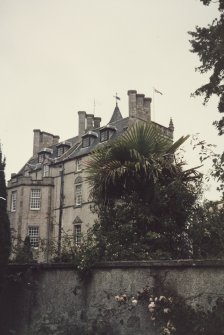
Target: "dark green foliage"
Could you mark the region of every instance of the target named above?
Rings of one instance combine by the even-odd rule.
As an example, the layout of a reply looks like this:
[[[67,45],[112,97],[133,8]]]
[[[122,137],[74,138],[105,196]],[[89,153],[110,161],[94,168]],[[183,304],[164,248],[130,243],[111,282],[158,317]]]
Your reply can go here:
[[[194,92],[194,95],[204,95],[204,104],[207,103],[211,96],[215,95],[219,97],[218,110],[220,113],[224,113],[224,87],[223,83],[224,77],[224,0],[218,0],[220,14],[219,18],[214,19],[213,22],[206,27],[200,27],[196,26],[196,30],[193,32],[189,32],[192,38],[190,41],[192,47],[191,51],[198,54],[201,64],[200,66],[195,69],[201,73],[211,73],[209,80],[209,82],[203,85]],[[224,116],[218,121],[214,122],[218,130],[220,135],[224,133]],[[201,0],[205,6],[211,4],[211,0]]]
[[[179,172],[181,168],[181,164],[173,164],[174,154],[177,148],[186,141],[188,137],[182,137],[173,144],[172,140],[166,137],[152,124],[140,124],[140,123],[128,129],[120,139],[115,142],[112,142],[100,149],[95,151],[87,165],[87,171],[89,175],[87,179],[92,186],[92,193],[96,202],[106,201],[109,199],[116,199],[125,194],[131,193],[133,190],[138,192],[143,197],[154,197],[154,186],[158,180],[168,184],[175,174]],[[197,178],[197,174],[195,170],[189,170],[179,176],[185,184],[190,179]]]
[[[215,155],[213,159],[213,168],[211,173],[214,178],[216,179],[219,184],[219,185],[217,188],[217,190],[222,192],[222,196],[224,200],[224,152],[220,155]]]
[[[172,318],[172,322],[175,326],[176,330],[175,334],[182,335],[213,335],[215,334],[220,335],[224,334],[224,302],[223,298],[217,298],[216,303],[212,309],[207,311],[199,308],[199,305],[195,309],[188,305],[186,303],[183,298],[179,297],[175,297],[173,305]]]
[[[197,209],[194,214],[192,218],[192,222],[189,228],[189,234],[192,241],[193,253],[194,258],[224,258],[224,208],[218,210],[217,204],[207,203]]]
[[[7,211],[7,197],[5,179],[4,168],[5,170],[5,159],[3,159],[1,151],[1,147],[0,150],[0,267],[7,265],[10,252],[11,245],[10,240],[10,225],[8,216]]]
[[[136,308],[138,308],[138,304],[141,304],[147,308],[149,312],[149,320],[153,325],[157,335],[163,335],[220,335],[224,334],[224,301],[223,297],[218,297],[215,302],[214,301],[208,310],[199,305],[192,307],[188,302],[187,304],[186,299],[179,295],[174,291],[164,287],[159,278],[157,278],[159,282],[158,287],[150,288],[147,286],[137,293],[134,299],[138,301]],[[125,300],[129,300],[128,296]]]
[[[33,257],[32,248],[30,243],[30,239],[27,235],[22,245],[18,247],[14,261],[16,263],[24,264],[25,263],[32,263],[33,261]]]
[[[199,158],[201,163],[204,164],[205,161],[210,161],[212,165],[212,167],[210,171],[208,176],[206,176],[206,182],[210,181],[211,177],[216,180],[218,184],[217,189],[220,192],[222,192],[222,197],[224,200],[224,152],[221,154],[216,152],[215,149],[216,146],[211,144],[207,144],[205,140],[199,140],[197,136],[193,136],[193,149],[199,149]]]
[[[95,152],[88,163],[89,180],[93,186],[92,191],[96,205],[95,209],[99,218],[92,229],[92,233],[95,237],[95,247],[101,260],[116,260],[162,258],[184,258],[189,257],[188,220],[193,210],[200,191],[201,176],[195,169],[183,170],[183,163],[175,160],[174,152],[187,138],[182,138],[173,144],[170,139],[165,137],[151,124],[137,124],[126,132],[118,141],[111,143]]]

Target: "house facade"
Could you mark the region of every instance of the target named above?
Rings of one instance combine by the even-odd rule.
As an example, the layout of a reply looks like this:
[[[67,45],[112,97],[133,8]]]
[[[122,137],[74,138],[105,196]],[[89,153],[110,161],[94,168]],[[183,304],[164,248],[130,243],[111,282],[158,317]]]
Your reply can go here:
[[[8,210],[14,245],[19,243],[29,236],[35,257],[42,261],[48,261],[51,256],[52,242],[60,252],[63,236],[71,236],[75,244],[79,246],[83,235],[94,222],[96,216],[91,210],[93,202],[90,196],[90,187],[86,181],[85,161],[93,150],[110,140],[115,140],[123,134],[128,128],[137,122],[153,122],[162,132],[166,137],[173,138],[174,127],[171,119],[168,128],[151,121],[151,99],[142,94],[138,94],[136,90],[129,90],[128,94],[129,104],[129,117],[123,117],[117,104],[108,123],[102,127],[100,118],[82,111],[78,111],[79,121],[78,135],[60,143],[59,136],[34,128],[33,141],[33,155],[17,174],[12,174],[8,184]]]

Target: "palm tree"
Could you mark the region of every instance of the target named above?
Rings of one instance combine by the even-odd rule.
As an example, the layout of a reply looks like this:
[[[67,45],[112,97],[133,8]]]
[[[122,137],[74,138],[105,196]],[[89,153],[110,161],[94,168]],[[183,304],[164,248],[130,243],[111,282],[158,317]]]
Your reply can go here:
[[[123,195],[134,191],[138,193],[143,197],[153,197],[155,184],[162,181],[165,185],[173,180],[174,176],[180,178],[184,184],[199,178],[199,174],[196,169],[192,169],[184,171],[182,167],[183,163],[177,163],[174,156],[177,149],[187,140],[189,136],[182,137],[173,143],[171,139],[164,136],[158,128],[153,124],[137,123],[126,131],[118,140],[111,142],[97,150],[91,155],[90,160],[86,163],[88,176],[87,179],[92,187],[92,195],[95,200],[104,200],[119,198]]]
[[[145,259],[153,257],[166,257],[170,258],[187,257],[189,252],[188,225],[189,218],[192,214],[200,189],[200,175],[195,168],[184,170],[184,163],[176,159],[175,154],[176,150],[186,141],[189,136],[182,137],[175,142],[164,136],[154,124],[137,123],[126,131],[119,139],[110,142],[93,152],[87,164],[88,180],[92,187],[92,196],[96,204],[95,209],[98,215],[98,220],[93,227],[92,231],[95,236],[101,255],[105,260],[128,259]]]

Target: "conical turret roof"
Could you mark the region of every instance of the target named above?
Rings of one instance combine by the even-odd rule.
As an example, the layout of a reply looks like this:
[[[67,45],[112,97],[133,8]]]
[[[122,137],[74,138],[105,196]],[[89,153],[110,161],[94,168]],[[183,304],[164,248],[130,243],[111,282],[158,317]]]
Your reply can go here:
[[[110,123],[117,121],[124,118],[122,116],[120,110],[117,103],[116,104],[116,105],[112,116],[109,122]]]

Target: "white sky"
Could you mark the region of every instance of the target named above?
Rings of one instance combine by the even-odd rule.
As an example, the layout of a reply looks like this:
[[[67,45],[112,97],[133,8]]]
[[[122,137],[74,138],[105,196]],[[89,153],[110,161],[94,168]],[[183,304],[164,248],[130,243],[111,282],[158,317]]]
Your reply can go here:
[[[40,129],[58,135],[64,140],[77,134],[78,126],[77,111],[84,110],[88,113],[93,113],[93,102],[96,101],[95,115],[102,117],[102,125],[109,121],[115,105],[114,95],[117,91],[122,100],[119,105],[123,116],[128,116],[128,103],[127,90],[133,89],[152,97],[152,86],[164,93],[155,97],[155,112],[152,119],[168,127],[170,117],[172,117],[175,125],[175,138],[188,134],[200,133],[202,139],[222,147],[223,137],[219,137],[212,122],[220,117],[217,111],[217,100],[213,99],[205,108],[202,104],[202,98],[190,98],[190,94],[202,84],[206,82],[206,76],[195,72],[194,68],[200,64],[197,56],[189,52],[190,47],[188,31],[194,30],[195,25],[204,26],[211,22],[217,15],[217,3],[206,7],[198,0],[48,0],[0,0],[0,137],[7,160],[6,174],[8,180],[12,172],[17,172],[32,155],[33,129]],[[195,165],[198,155],[189,148],[187,155],[190,165]],[[209,191],[208,198],[218,197],[215,192]]]

